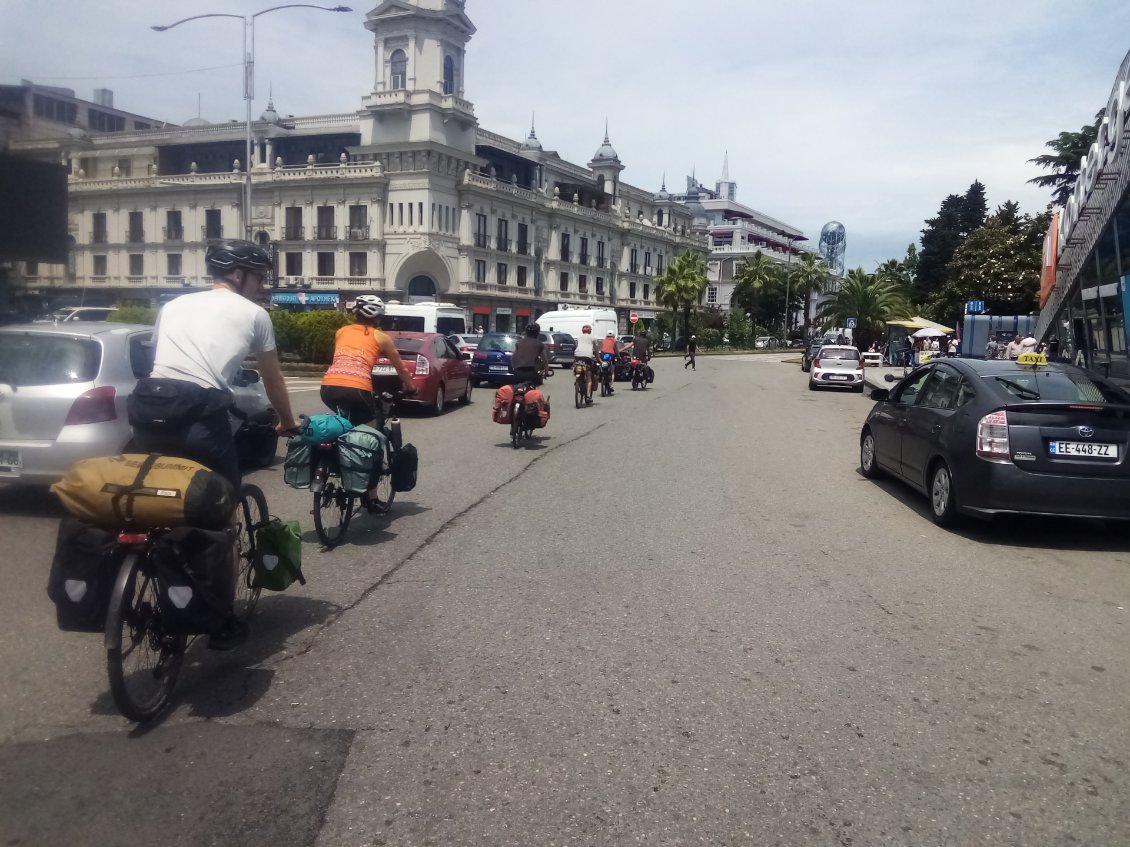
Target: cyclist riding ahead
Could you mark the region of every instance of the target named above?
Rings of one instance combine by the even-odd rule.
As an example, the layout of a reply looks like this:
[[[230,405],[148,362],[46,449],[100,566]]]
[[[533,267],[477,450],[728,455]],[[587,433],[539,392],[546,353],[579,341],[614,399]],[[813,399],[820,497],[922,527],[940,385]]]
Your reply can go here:
[[[597,342],[592,333],[592,327],[585,324],[582,328],[582,334],[577,340],[575,351],[575,362],[584,365],[586,373],[585,378],[586,391],[585,396],[585,403],[590,406],[593,401],[593,388],[595,375]]]
[[[382,356],[390,362],[399,376],[406,394],[415,394],[412,377],[401,360],[392,338],[378,327],[378,321],[385,311],[383,301],[375,295],[359,295],[352,308],[357,322],[343,327],[336,332],[333,360],[322,381],[320,396],[327,407],[346,418],[355,426],[373,423],[378,412],[372,384],[372,368]]]
[[[225,476],[239,493],[241,477],[229,413],[234,403],[230,387],[247,355],[255,355],[267,396],[280,418],[276,428],[281,434],[297,430],[278,358],[272,324],[267,313],[259,304],[264,276],[273,266],[267,251],[248,241],[226,240],[209,244],[204,261],[214,280],[211,290],[180,296],[166,304],[159,313],[153,335],[155,351],[151,377],[140,379],[128,402],[129,418],[138,450],[191,459]],[[246,626],[235,619],[234,608],[221,630],[212,634],[209,646],[222,650],[246,640]]]
[[[548,370],[549,362],[546,347],[539,339],[540,329],[539,324],[533,323],[527,326],[524,337],[518,340],[512,355],[511,363],[517,383],[529,383],[533,385],[542,385],[542,374]]]
[[[650,340],[645,330],[641,330],[634,338],[633,346],[634,348],[634,355],[639,361],[644,374],[650,378],[651,369],[648,363],[651,358],[651,349]]]
[[[616,367],[619,350],[619,345],[614,332],[609,330],[601,343],[601,357],[609,363],[609,367],[614,371]],[[610,378],[606,391],[610,394],[614,393]]]

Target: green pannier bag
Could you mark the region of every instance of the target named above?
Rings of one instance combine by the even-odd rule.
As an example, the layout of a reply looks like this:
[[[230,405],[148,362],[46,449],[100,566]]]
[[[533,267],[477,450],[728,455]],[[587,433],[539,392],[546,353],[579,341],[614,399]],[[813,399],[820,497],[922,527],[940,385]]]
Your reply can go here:
[[[296,580],[304,585],[305,581],[301,568],[301,531],[298,521],[283,521],[278,518],[272,518],[256,531],[256,546],[251,575],[251,587],[282,592]]]
[[[308,488],[312,482],[314,449],[311,445],[298,438],[292,438],[288,444],[286,457],[284,463],[284,482],[291,487],[301,489]]]
[[[372,487],[379,474],[384,471],[387,438],[384,433],[370,426],[361,425],[345,433],[337,439],[336,445],[343,488],[351,494],[358,495],[364,494]]]

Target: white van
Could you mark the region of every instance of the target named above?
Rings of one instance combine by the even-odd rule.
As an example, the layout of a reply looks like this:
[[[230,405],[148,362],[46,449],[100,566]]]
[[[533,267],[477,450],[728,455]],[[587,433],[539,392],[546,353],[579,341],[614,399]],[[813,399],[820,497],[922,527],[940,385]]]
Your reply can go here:
[[[546,312],[536,318],[542,332],[568,333],[575,339],[580,339],[582,327],[586,325],[592,326],[592,333],[599,341],[610,332],[615,335],[617,331],[617,320],[615,311],[611,309],[574,309],[571,308]]]
[[[382,329],[421,332],[437,332],[444,335],[463,334],[467,332],[466,314],[464,309],[456,304],[429,302],[407,305],[396,302],[386,302],[384,315],[381,319],[380,325]]]

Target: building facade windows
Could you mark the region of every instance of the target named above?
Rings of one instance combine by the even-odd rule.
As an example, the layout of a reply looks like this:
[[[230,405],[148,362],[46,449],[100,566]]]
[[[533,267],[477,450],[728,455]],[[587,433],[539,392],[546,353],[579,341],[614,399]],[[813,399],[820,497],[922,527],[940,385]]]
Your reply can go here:
[[[77,104],[60,100],[40,94],[33,94],[33,111],[36,116],[63,123],[73,124],[77,123]]]
[[[292,277],[302,277],[303,255],[301,252],[287,252],[285,255],[285,275]]]
[[[166,210],[165,241],[182,241],[184,236],[181,211],[177,210]]]
[[[580,237],[580,249],[579,262],[583,265],[588,265],[589,261],[589,239],[586,237]]]
[[[368,210],[366,205],[351,205],[348,212],[349,216],[349,240],[363,240],[369,238],[368,215]]]
[[[561,271],[559,274],[559,290],[566,293],[569,289],[569,273],[565,271]]]
[[[486,264],[485,260],[475,260],[475,274],[474,278],[477,283],[486,283]]]
[[[601,240],[597,240],[597,252],[596,263],[598,268],[605,268],[606,264],[605,241]]]
[[[219,209],[205,209],[204,238],[209,240],[214,239],[219,239],[223,237],[223,229],[221,221],[221,213]]]
[[[598,295],[604,295],[604,281],[603,277],[596,277],[595,284],[595,293]]]
[[[87,116],[87,122],[90,129],[101,132],[121,132],[125,130],[125,119],[124,117],[104,112],[94,109],[88,109]]]
[[[498,286],[507,286],[507,281],[508,267],[506,263],[497,263],[496,276]]]
[[[581,274],[578,278],[578,291],[581,293],[587,293],[588,289],[588,279],[587,275]]]
[[[706,302],[712,304],[718,302],[718,288],[714,286],[708,286],[706,293]]]
[[[560,235],[560,261],[567,262],[571,261],[571,234],[563,232]]]
[[[352,277],[366,277],[368,274],[367,262],[368,254],[364,252],[349,252],[349,275]]]
[[[518,226],[517,253],[523,255],[527,255],[529,250],[528,237],[528,225],[521,222]]]
[[[178,277],[182,276],[182,258],[181,254],[174,253],[166,254],[166,272],[169,277]]]
[[[106,244],[108,239],[106,212],[96,212],[92,214],[92,229],[91,242],[94,244]]]
[[[508,220],[500,218],[497,221],[497,228],[496,249],[500,251],[508,251],[510,246],[510,241],[508,235]]]
[[[301,240],[303,237],[303,211],[302,207],[293,207],[285,207],[285,222],[283,236],[284,240]]]
[[[455,60],[450,56],[445,56],[443,63],[443,79],[442,90],[445,95],[450,95],[455,93]]]
[[[332,252],[317,252],[316,257],[317,276],[322,277],[333,277],[335,273],[335,254]]]
[[[474,239],[476,247],[485,248],[488,246],[488,219],[486,214],[476,214],[476,226]]]
[[[642,299],[646,301],[650,299],[650,284],[645,283],[643,286],[643,295]]]
[[[129,243],[143,243],[145,240],[143,222],[143,213],[139,212],[129,212],[128,221],[128,232],[127,236]]]
[[[107,276],[107,256],[104,254],[97,254],[92,257],[92,276],[97,277],[103,277]]]
[[[633,281],[629,283],[629,299],[636,299],[637,293],[637,283]]]
[[[516,285],[519,287],[527,287],[527,277],[528,269],[524,266],[519,265],[516,269]]]
[[[630,253],[630,263],[629,265],[631,273],[639,273],[638,252],[638,248],[631,248]]]
[[[404,90],[406,87],[407,71],[407,56],[403,49],[395,49],[390,56],[390,88],[393,90]]]
[[[134,277],[142,277],[144,274],[144,254],[129,254],[128,260],[129,276]]]

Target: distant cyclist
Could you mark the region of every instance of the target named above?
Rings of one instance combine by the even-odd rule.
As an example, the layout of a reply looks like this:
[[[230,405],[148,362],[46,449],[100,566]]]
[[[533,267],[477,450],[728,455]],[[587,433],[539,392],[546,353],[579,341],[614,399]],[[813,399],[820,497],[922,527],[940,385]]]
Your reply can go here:
[[[372,368],[382,356],[392,364],[401,380],[405,393],[415,393],[412,377],[401,360],[393,339],[378,327],[379,318],[385,312],[383,301],[375,295],[359,295],[354,302],[353,311],[357,322],[340,328],[336,333],[333,360],[322,381],[320,396],[327,407],[350,420],[354,426],[372,423],[377,416],[377,404],[373,393]]]
[[[542,385],[542,375],[548,368],[549,363],[547,350],[543,342],[539,339],[540,327],[536,322],[526,326],[525,335],[517,341],[512,356],[511,363],[515,377],[516,383],[529,383],[535,385]]]
[[[586,366],[586,389],[585,400],[586,404],[592,405],[592,400],[596,359],[596,352],[597,342],[592,333],[592,327],[584,324],[581,335],[577,340],[575,351],[575,361]]]
[[[601,343],[601,358],[606,360],[614,374],[619,354],[619,344],[613,331],[608,331]],[[608,390],[609,394],[614,393],[612,386],[609,383]]]

